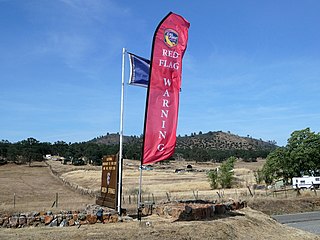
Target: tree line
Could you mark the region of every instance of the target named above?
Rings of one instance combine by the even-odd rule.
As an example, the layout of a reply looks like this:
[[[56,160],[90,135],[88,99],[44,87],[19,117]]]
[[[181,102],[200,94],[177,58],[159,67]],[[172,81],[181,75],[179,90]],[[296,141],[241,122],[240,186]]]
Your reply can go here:
[[[28,138],[25,140],[23,140],[16,143],[12,143],[6,140],[0,141],[0,159],[3,159],[7,161],[18,163],[26,163],[30,164],[34,161],[43,161],[45,155],[49,154],[64,157],[66,161],[73,161],[82,158],[86,159],[90,162],[95,165],[101,165],[103,156],[106,155],[116,154],[119,148],[115,145],[109,145],[92,143],[88,142],[74,143],[67,143],[63,141],[58,141],[54,143],[45,142],[41,142],[34,138]]]
[[[49,154],[64,157],[68,161],[73,161],[82,158],[95,165],[101,165],[103,156],[117,154],[119,150],[119,144],[105,144],[93,142],[67,143],[63,141],[58,141],[53,143],[47,142],[41,142],[36,139],[31,137],[21,141],[14,143],[4,140],[0,141],[0,159],[4,159],[8,161],[19,163],[30,163],[33,161],[44,161],[43,156]],[[193,160],[199,162],[210,161],[221,162],[232,156],[248,161],[256,161],[258,157],[265,158],[272,151],[268,149],[254,150],[230,149],[220,150],[222,149],[206,149],[195,147],[192,148],[176,148],[175,154],[168,160],[178,159]],[[123,145],[123,158],[130,159],[140,160],[141,156],[141,149],[142,141],[138,138],[133,138],[133,140]]]
[[[289,138],[285,147],[278,148],[269,154],[267,158],[266,162],[262,170],[265,182],[269,184],[278,179],[283,179],[286,183],[290,183],[293,177],[300,177],[304,175],[315,176],[320,176],[320,133],[311,132],[310,128],[294,131]]]

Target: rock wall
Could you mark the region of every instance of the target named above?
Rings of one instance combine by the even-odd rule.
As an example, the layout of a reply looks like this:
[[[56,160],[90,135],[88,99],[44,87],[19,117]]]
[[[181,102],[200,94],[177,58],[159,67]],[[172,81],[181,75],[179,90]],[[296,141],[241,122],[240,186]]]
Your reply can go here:
[[[133,219],[129,217],[119,217],[118,213],[114,210],[106,208],[96,205],[87,205],[86,209],[82,211],[61,211],[55,215],[51,211],[43,212],[35,212],[37,211],[22,213],[16,213],[12,215],[4,215],[0,216],[0,227],[5,228],[20,228],[33,226],[34,227],[42,226],[55,227],[60,226],[58,227],[76,226],[80,227],[82,225],[100,223],[106,224],[109,223],[115,223],[121,221],[129,221]]]
[[[231,201],[226,203],[220,204],[211,203],[183,202],[171,202],[163,204],[156,206],[155,211],[159,216],[167,217],[171,217],[177,220],[184,221],[202,220],[207,219],[211,219],[222,215],[229,214],[231,211],[240,209],[246,207],[246,202]]]

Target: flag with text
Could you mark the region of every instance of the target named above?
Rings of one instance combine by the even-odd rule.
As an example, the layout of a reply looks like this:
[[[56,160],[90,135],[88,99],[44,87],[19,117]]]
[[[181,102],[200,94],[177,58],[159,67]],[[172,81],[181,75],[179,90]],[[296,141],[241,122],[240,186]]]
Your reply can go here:
[[[147,100],[145,120],[143,148],[141,162],[143,164],[148,164],[153,163],[170,158],[174,152],[176,141],[176,131],[178,118],[179,94],[181,85],[182,63],[182,59],[187,46],[188,36],[189,22],[182,17],[174,13],[169,13],[161,22],[158,26],[154,35],[151,59],[151,69],[149,79],[149,86],[147,96]]]

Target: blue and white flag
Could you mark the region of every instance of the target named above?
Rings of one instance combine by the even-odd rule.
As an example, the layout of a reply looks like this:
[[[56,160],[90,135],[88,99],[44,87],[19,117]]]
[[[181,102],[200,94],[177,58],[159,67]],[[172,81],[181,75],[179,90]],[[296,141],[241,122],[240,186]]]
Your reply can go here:
[[[132,85],[140,86],[148,88],[149,76],[150,64],[150,60],[140,57],[134,54],[128,52],[129,59],[130,65],[130,73],[129,84]]]

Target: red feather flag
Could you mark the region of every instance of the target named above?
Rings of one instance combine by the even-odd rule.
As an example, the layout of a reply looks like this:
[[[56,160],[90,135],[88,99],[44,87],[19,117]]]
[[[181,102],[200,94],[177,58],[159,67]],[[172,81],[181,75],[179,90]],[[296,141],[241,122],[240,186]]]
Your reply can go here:
[[[187,46],[188,36],[188,31],[190,23],[180,16],[174,13],[169,13],[160,23],[157,28],[153,38],[153,42],[147,99],[144,132],[144,137],[141,164],[149,164],[168,159],[173,155],[176,143],[176,131],[178,118],[179,96],[181,84],[182,64],[182,59]]]

